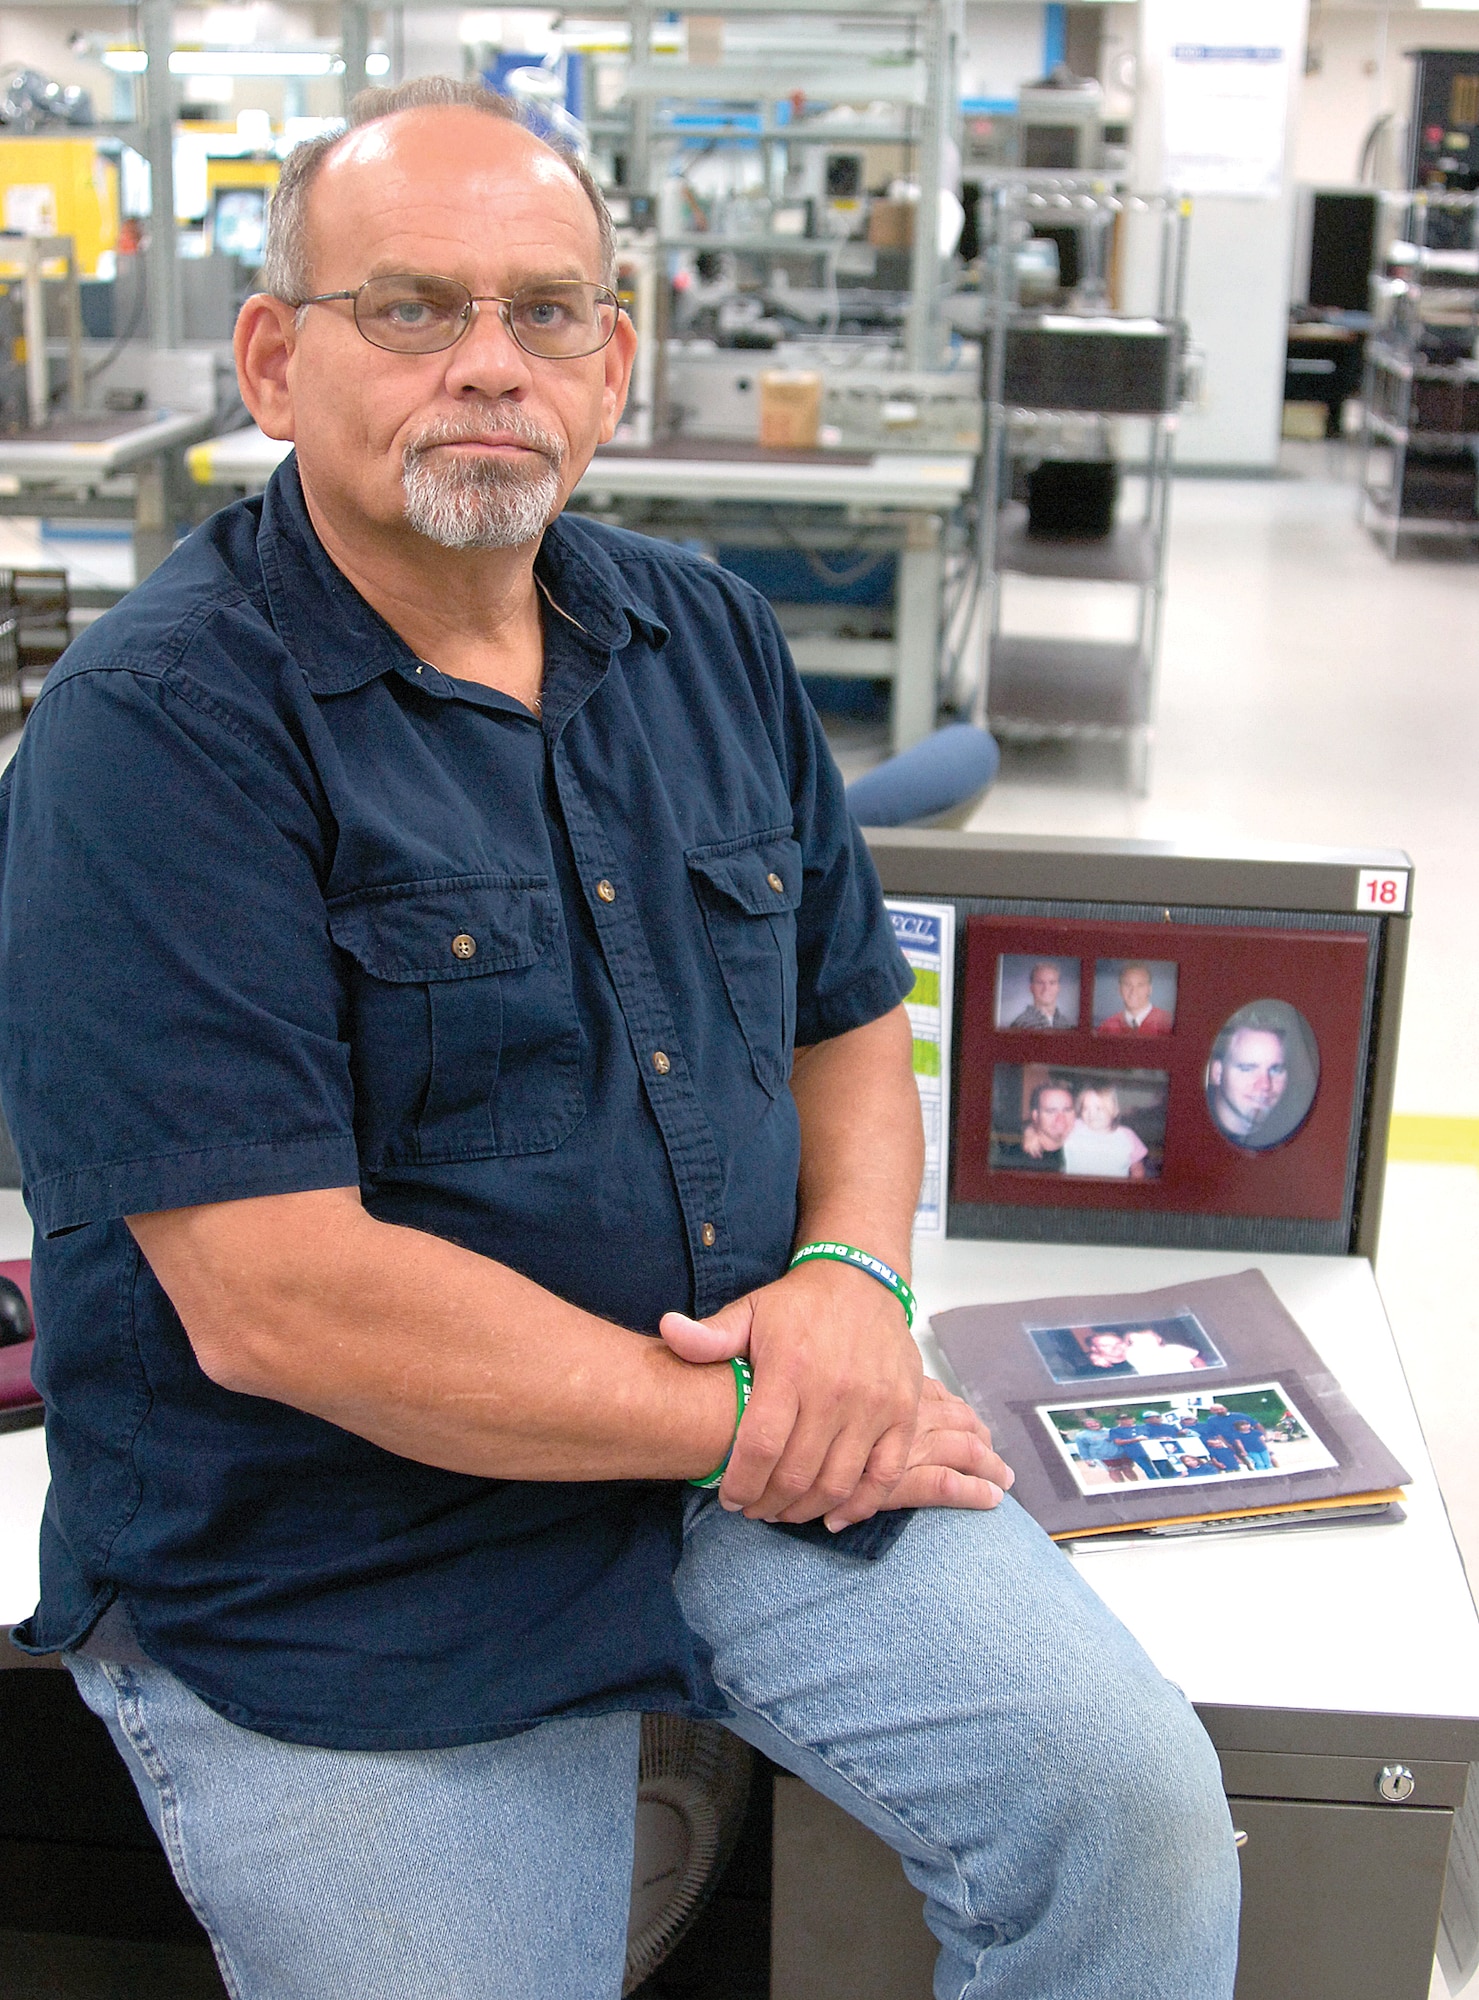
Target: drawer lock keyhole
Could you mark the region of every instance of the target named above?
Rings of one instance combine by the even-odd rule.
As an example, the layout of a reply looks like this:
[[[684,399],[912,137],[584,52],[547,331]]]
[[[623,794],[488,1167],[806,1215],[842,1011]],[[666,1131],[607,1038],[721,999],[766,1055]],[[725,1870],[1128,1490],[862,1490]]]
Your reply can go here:
[[[1417,1783],[1409,1768],[1401,1764],[1392,1764],[1383,1767],[1377,1779],[1377,1789],[1382,1799],[1393,1804],[1405,1802],[1413,1795]]]

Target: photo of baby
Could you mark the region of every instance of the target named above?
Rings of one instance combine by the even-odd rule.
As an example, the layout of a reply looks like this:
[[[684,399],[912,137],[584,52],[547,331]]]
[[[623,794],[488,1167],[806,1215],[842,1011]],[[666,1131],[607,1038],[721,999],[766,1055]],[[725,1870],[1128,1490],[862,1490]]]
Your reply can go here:
[[[1100,1323],[1081,1326],[1027,1327],[1023,1328],[1054,1381],[1061,1383],[1099,1380],[1107,1377],[1158,1376],[1224,1368],[1225,1360],[1193,1312],[1188,1310],[1165,1319]]]

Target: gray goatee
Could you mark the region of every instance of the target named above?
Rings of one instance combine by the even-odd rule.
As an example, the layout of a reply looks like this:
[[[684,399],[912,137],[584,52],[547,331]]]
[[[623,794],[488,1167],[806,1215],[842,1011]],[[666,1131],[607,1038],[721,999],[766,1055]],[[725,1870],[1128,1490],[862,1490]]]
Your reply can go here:
[[[451,549],[487,549],[519,546],[539,538],[559,508],[560,474],[566,452],[562,441],[533,422],[516,404],[493,403],[476,416],[471,413],[429,424],[406,445],[402,458],[407,525],[438,545]],[[485,438],[495,433],[515,439],[538,455],[534,463],[433,456],[434,446]]]

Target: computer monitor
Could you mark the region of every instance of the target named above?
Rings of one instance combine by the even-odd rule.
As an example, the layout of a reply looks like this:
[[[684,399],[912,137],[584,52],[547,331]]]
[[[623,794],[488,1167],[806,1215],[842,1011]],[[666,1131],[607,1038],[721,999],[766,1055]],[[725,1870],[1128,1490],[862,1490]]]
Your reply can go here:
[[[260,186],[218,187],[213,193],[209,216],[210,245],[214,252],[238,258],[242,263],[255,268],[260,264],[265,253],[267,215],[270,189]]]

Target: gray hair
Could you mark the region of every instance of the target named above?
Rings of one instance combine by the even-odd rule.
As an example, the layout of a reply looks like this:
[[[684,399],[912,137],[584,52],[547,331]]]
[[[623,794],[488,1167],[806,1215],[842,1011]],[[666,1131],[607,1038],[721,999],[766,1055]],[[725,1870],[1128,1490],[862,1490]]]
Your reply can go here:
[[[288,154],[269,210],[265,252],[257,289],[298,306],[311,294],[313,283],[308,250],[307,199],[322,162],[350,131],[409,110],[466,107],[526,129],[567,165],[591,203],[599,232],[602,279],[610,285],[616,281],[616,253],[613,226],[602,193],[584,162],[566,146],[534,130],[518,105],[480,86],[433,74],[411,79],[393,87],[365,89],[352,99],[346,128],[301,143]]]

